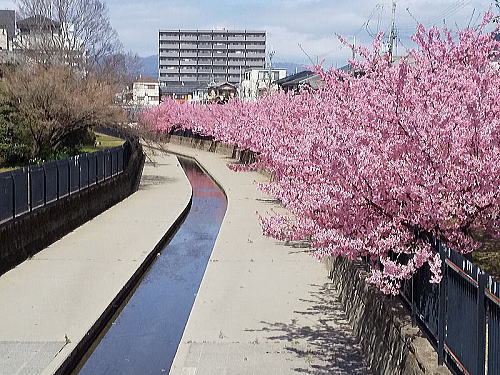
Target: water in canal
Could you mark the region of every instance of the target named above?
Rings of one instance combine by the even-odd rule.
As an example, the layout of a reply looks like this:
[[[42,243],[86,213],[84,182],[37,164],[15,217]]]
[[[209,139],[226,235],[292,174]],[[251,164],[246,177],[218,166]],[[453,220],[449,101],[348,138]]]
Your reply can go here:
[[[194,161],[178,158],[192,186],[193,191],[192,206],[185,220],[142,279],[139,285],[121,311],[108,326],[108,329],[80,367],[79,374],[99,375],[104,374],[157,374],[168,373],[181,338],[217,236],[227,205],[226,199],[223,193],[207,174],[206,175]]]

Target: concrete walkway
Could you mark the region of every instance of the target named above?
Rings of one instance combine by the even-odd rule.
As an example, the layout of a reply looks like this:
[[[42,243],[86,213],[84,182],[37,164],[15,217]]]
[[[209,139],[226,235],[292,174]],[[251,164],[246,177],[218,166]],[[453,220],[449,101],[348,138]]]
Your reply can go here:
[[[308,249],[296,244],[286,246],[282,243],[263,236],[255,210],[264,213],[272,209],[281,210],[271,198],[263,195],[255,186],[254,181],[263,182],[266,178],[255,172],[236,173],[229,170],[225,164],[230,160],[223,156],[169,143],[166,148],[174,152],[195,157],[224,189],[228,197],[228,209],[171,370],[170,375],[192,375],[253,374],[257,375],[280,374],[340,374],[353,375],[370,373],[364,365],[362,356],[343,313],[336,300],[336,294],[327,280],[325,267],[311,257]]]
[[[74,231],[9,272],[0,277],[0,375],[31,374],[53,374],[59,367],[155,247],[189,203],[191,196],[191,187],[175,156],[164,155],[155,157],[156,165],[146,164],[141,182],[140,190],[125,200]]]

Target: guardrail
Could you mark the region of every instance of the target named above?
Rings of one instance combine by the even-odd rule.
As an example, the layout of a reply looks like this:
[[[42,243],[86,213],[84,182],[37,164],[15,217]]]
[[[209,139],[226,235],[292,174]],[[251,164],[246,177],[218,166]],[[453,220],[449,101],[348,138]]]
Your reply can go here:
[[[443,279],[440,284],[433,284],[429,282],[431,272],[427,264],[423,267],[409,280],[404,283],[400,294],[408,304],[412,312],[412,316],[417,319],[423,324],[437,348],[439,364],[446,362],[457,372],[468,375],[495,375],[500,374],[500,283],[460,254],[448,248],[444,243],[433,240],[433,248],[441,255]]]
[[[80,154],[73,157],[18,169],[8,172],[0,173],[0,224],[3,224],[20,216],[38,209],[46,205],[102,182],[122,173],[127,167],[130,158],[131,150],[130,142],[126,141],[123,145],[91,153]]]

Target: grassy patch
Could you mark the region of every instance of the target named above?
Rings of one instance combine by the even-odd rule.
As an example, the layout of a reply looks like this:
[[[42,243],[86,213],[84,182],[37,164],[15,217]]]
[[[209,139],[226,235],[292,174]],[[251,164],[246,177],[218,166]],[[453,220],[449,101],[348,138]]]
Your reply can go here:
[[[500,251],[487,252],[477,251],[472,254],[473,263],[475,264],[498,280],[500,280]]]
[[[6,167],[0,166],[0,173],[5,172],[6,172],[16,169],[21,168],[20,166],[8,167]]]
[[[95,132],[96,138],[96,146],[85,146],[81,148],[81,152],[95,152],[104,149],[113,147],[120,146],[125,142],[125,140],[107,135],[101,133]]]
[[[479,234],[477,239],[482,243],[482,246],[476,251],[472,253],[473,264],[475,264],[498,280],[500,280],[500,240],[495,239],[491,236],[483,234]]]

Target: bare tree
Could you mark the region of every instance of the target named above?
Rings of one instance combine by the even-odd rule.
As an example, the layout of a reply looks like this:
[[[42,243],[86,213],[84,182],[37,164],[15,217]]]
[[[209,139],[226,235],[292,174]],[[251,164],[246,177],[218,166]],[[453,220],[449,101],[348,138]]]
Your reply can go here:
[[[55,62],[81,66],[87,70],[91,70],[109,56],[121,52],[122,47],[117,34],[110,23],[107,6],[100,0],[17,0],[20,15],[23,19],[18,22],[20,33],[18,40],[19,47],[26,50],[31,57],[36,54],[36,62],[48,63]]]
[[[40,158],[48,154],[59,151],[65,147],[77,144],[88,129],[94,126],[112,126],[125,121],[124,112],[119,108],[112,106],[114,91],[112,87],[95,78],[94,74],[90,74],[85,77],[68,66],[27,66],[15,70],[6,74],[3,93],[0,104],[8,107],[12,110],[9,119],[14,130],[30,149],[31,158]]]
[[[126,53],[118,53],[113,55],[107,56],[101,61],[96,70],[99,78],[108,83],[114,85],[117,91],[119,91],[126,87],[131,85],[133,81],[137,79],[140,75],[142,70],[142,62],[140,57],[136,54],[132,52]]]

